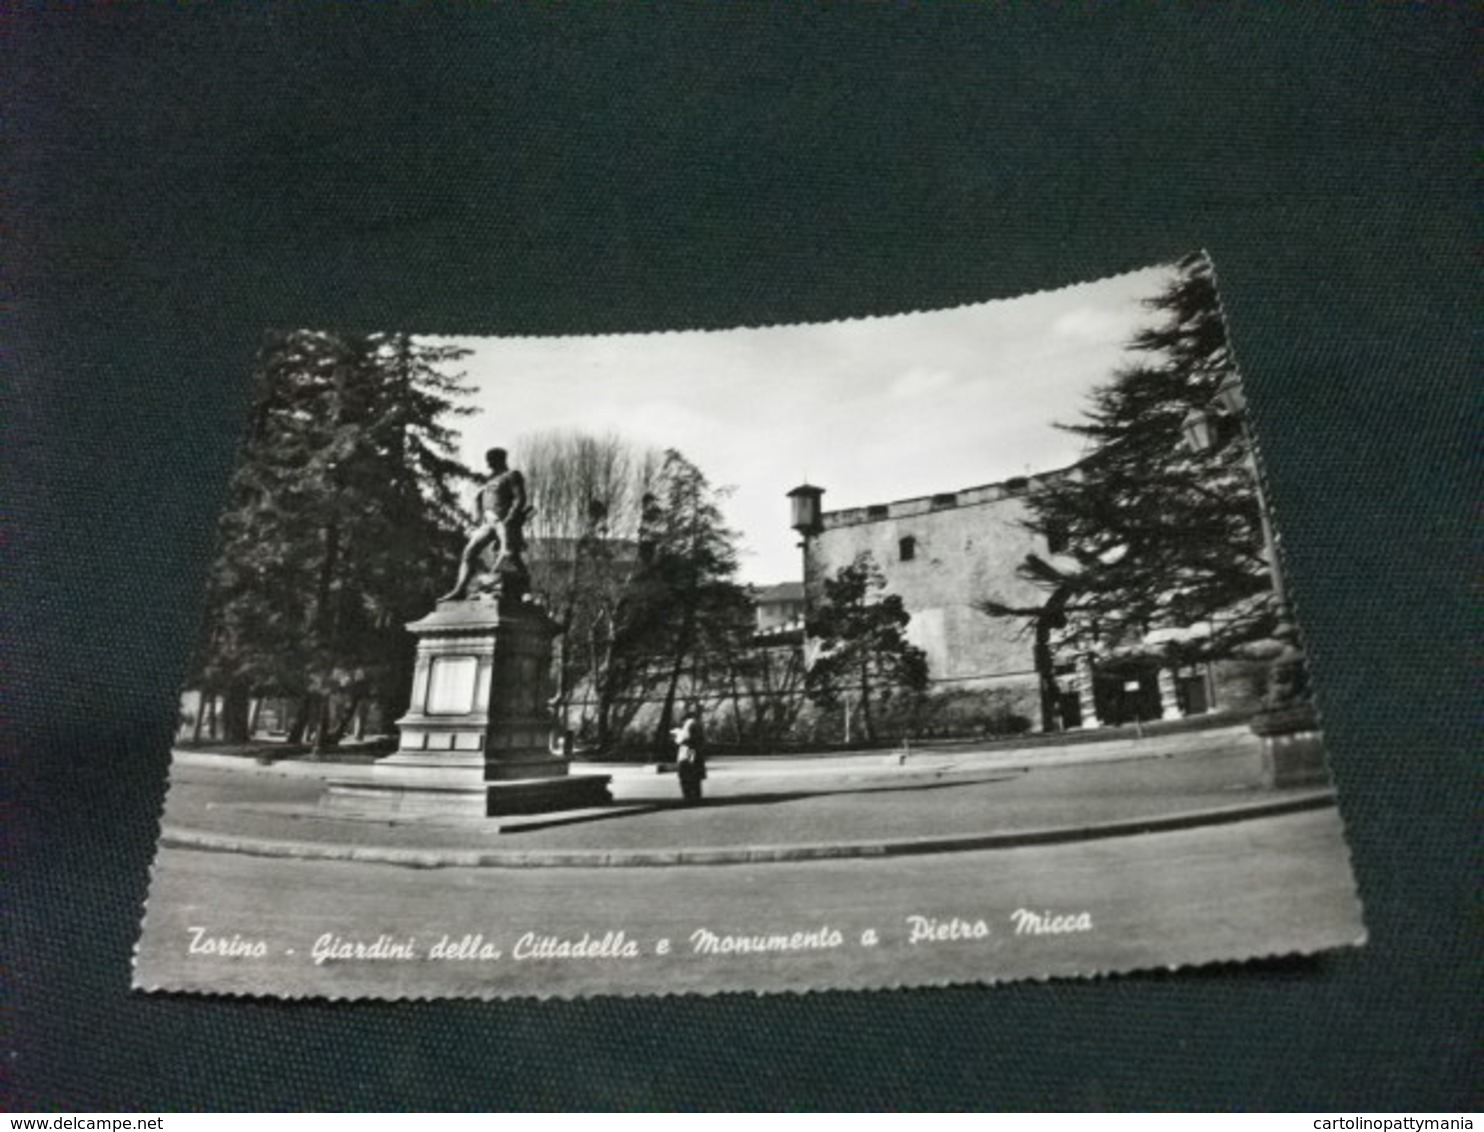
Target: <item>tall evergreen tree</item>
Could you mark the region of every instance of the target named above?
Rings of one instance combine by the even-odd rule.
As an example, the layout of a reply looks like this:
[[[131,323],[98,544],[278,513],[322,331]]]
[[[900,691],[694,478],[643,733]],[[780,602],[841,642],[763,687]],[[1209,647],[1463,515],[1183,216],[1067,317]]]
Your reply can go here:
[[[863,734],[867,740],[875,739],[873,704],[897,691],[923,692],[928,684],[928,666],[925,651],[907,641],[904,630],[911,619],[899,595],[884,593],[884,577],[868,551],[823,582],[823,597],[809,615],[805,633],[819,649],[806,674],[806,692],[821,707],[836,707],[843,696],[854,696],[860,707]]]
[[[658,672],[664,688],[661,711],[655,730],[655,747],[662,750],[676,721],[676,703],[683,676],[707,652],[722,653],[734,635],[739,618],[750,615],[751,601],[738,581],[737,534],[726,526],[720,508],[721,493],[712,487],[703,472],[676,449],[666,450],[642,517],[639,549],[642,569],[635,579],[631,621],[634,647],[651,658],[661,658]]]
[[[312,723],[320,747],[337,742],[355,711],[369,698],[392,710],[404,693],[408,654],[403,622],[425,611],[457,557],[462,521],[457,490],[469,473],[452,455],[456,436],[447,419],[466,411],[457,402],[467,390],[449,369],[466,351],[397,335],[355,335],[297,331],[269,336],[259,355],[253,411],[219,531],[219,544],[208,582],[208,614],[195,672],[202,688],[227,693],[229,738],[245,738],[247,695],[274,692],[295,700],[300,708],[290,736],[296,739]]]
[[[1048,592],[1048,603],[1041,608],[1021,608],[991,598],[980,606],[992,614],[1029,617],[1041,640],[1053,636],[1058,646],[1079,652],[1138,640],[1155,626],[1203,626],[1174,647],[1189,659],[1229,655],[1235,646],[1272,631],[1271,583],[1264,554],[1258,500],[1239,443],[1197,453],[1184,442],[1183,426],[1190,412],[1210,412],[1219,386],[1235,374],[1210,261],[1200,254],[1181,262],[1171,283],[1147,304],[1165,317],[1136,334],[1129,345],[1143,357],[1092,391],[1083,422],[1061,426],[1088,439],[1089,452],[1073,470],[1048,478],[1028,495],[1028,527],[1062,551],[1050,559],[1030,555],[1019,573]]]

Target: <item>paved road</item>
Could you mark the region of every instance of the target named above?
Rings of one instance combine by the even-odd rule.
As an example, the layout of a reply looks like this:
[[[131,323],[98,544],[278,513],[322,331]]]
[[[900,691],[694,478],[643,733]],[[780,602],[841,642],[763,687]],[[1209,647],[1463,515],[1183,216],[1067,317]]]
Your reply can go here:
[[[846,758],[718,761],[707,784],[708,803],[700,809],[681,808],[674,776],[639,767],[613,767],[615,797],[625,808],[506,831],[483,819],[397,819],[320,806],[325,778],[370,771],[298,764],[263,769],[237,760],[182,758],[173,771],[165,818],[166,827],[248,838],[398,847],[556,851],[842,843],[1019,832],[1095,825],[1218,807],[1283,796],[1261,787],[1261,746],[1245,727],[1193,735],[1030,752],[922,752],[903,763],[880,753]]]
[[[915,985],[1115,971],[1311,950],[1353,942],[1361,931],[1338,814],[1328,808],[1227,824],[1032,847],[964,850],[916,856],[655,867],[417,868],[369,862],[282,858],[166,847],[157,860],[137,972],[139,985],[243,993],[342,996],[543,995]],[[367,820],[319,805],[327,777],[371,772],[301,764],[269,767],[194,756],[176,762],[165,825],[326,846],[433,847],[551,851],[843,843],[1068,828],[1284,797],[1262,787],[1259,744],[1244,727],[1195,735],[1031,752],[916,752],[903,764],[881,753],[820,759],[717,762],[702,809],[679,808],[673,779],[642,768],[616,768],[617,816],[502,833],[482,819]],[[1020,908],[1070,930],[1036,934],[1013,918]],[[466,958],[434,959],[435,947],[467,939]],[[527,956],[525,952],[587,950],[606,938],[600,955]],[[711,937],[715,953],[696,950]]]
[[[919,985],[1160,967],[1319,949],[1354,942],[1361,933],[1339,818],[1331,809],[1215,827],[1054,846],[901,858],[652,869],[409,869],[396,866],[282,859],[166,849],[156,863],[137,984],[236,993],[349,997],[558,995]],[[634,956],[516,958],[527,932],[526,953],[610,934],[610,952],[634,944]],[[718,940],[775,936],[790,949],[753,954],[697,954],[697,932],[712,932]],[[314,943],[373,946],[379,938],[411,957],[313,961]],[[1063,924],[1087,930],[1017,935],[1013,913],[1021,909],[1074,917]],[[433,960],[428,953],[445,935],[455,942],[468,934],[490,948],[484,959]],[[910,942],[911,916],[922,916],[949,939]],[[206,954],[215,940],[262,956]],[[868,929],[878,933],[876,946],[860,942]]]

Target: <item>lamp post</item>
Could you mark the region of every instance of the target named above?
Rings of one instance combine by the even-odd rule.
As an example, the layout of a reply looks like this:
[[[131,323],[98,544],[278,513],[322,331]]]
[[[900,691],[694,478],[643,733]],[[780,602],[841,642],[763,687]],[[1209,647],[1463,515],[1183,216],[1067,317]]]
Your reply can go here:
[[[791,506],[791,527],[799,536],[802,562],[801,575],[803,586],[803,605],[804,627],[801,635],[800,654],[806,671],[810,665],[808,636],[811,606],[809,540],[823,529],[821,500],[825,489],[804,482],[787,493]]]
[[[1273,636],[1277,649],[1270,662],[1268,686],[1263,708],[1252,720],[1252,730],[1263,739],[1265,775],[1274,787],[1325,782],[1327,775],[1317,717],[1310,695],[1306,658],[1287,597],[1269,504],[1258,465],[1241,379],[1233,372],[1224,379],[1213,398],[1213,410],[1192,409],[1182,424],[1187,446],[1194,452],[1214,451],[1224,443],[1218,427],[1224,421],[1236,423],[1245,463],[1257,503],[1265,557],[1273,593],[1275,624]]]
[[[805,483],[786,493],[791,503],[791,527],[801,538],[800,546],[802,553],[802,578],[804,585],[804,600],[806,619],[809,607],[809,540],[823,529],[821,503],[825,489]]]
[[[792,518],[791,527],[804,539],[818,533],[822,526],[821,509],[821,502],[825,489],[805,483],[791,490],[787,495],[791,502]]]

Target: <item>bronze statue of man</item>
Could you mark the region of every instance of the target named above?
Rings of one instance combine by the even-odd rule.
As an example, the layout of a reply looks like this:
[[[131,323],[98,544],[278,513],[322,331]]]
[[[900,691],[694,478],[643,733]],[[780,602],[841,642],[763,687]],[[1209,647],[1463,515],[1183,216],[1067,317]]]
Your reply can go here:
[[[499,551],[489,571],[495,585],[504,593],[512,594],[528,580],[529,574],[523,555],[526,545],[523,527],[535,509],[528,506],[525,481],[521,472],[508,466],[506,449],[493,447],[485,454],[490,474],[477,495],[477,519],[463,551],[457,580],[453,589],[439,600],[461,600],[465,598],[481,555],[492,546]]]

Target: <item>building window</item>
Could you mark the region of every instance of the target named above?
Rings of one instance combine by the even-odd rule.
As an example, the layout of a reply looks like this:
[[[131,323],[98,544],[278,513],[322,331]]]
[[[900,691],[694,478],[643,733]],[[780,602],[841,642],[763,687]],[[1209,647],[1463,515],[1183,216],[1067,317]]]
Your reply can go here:
[[[888,518],[889,510],[887,505],[881,504],[879,505],[870,505],[867,509],[867,518],[871,520]]]
[[[956,492],[934,494],[931,500],[931,509],[935,510],[955,507],[958,503]]]
[[[899,540],[899,560],[904,562],[914,560],[916,552],[916,541],[915,537],[909,535],[904,537]]]
[[[1047,525],[1045,532],[1047,543],[1048,552],[1052,554],[1062,554],[1068,549],[1069,537],[1065,523],[1055,522]]]

